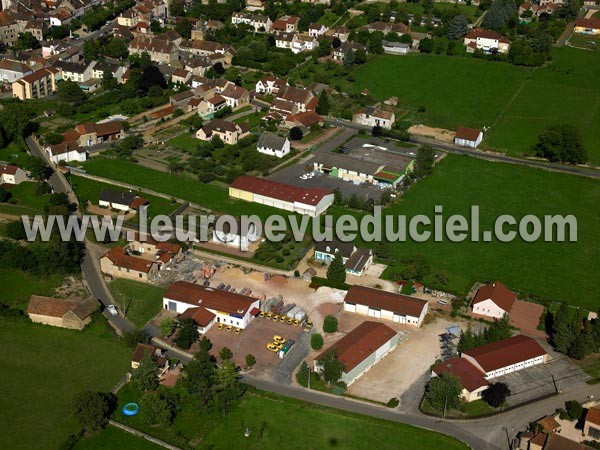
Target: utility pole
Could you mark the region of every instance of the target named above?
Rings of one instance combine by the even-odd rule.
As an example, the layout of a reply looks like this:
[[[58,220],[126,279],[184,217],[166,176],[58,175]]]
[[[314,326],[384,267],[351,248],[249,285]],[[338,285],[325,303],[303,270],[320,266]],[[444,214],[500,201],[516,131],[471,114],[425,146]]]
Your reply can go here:
[[[308,380],[307,378],[308,382],[307,387],[310,391],[310,377],[311,375],[310,366],[307,365],[308,375]]]
[[[444,410],[443,413],[443,419],[445,420],[446,411],[447,403],[447,393],[445,396]]]

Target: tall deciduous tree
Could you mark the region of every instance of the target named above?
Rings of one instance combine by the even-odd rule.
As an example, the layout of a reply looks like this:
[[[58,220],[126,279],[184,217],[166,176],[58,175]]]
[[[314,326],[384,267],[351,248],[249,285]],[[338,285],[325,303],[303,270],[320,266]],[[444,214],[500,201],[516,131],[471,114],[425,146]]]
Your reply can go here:
[[[536,156],[542,157],[554,162],[561,162],[575,164],[584,164],[588,159],[588,154],[584,147],[582,137],[580,132],[576,127],[569,125],[563,124],[561,125],[553,125],[549,126],[539,135],[538,140],[533,149]]]
[[[448,26],[447,34],[448,38],[452,40],[456,40],[460,39],[467,34],[469,21],[465,15],[460,14],[455,16],[449,21]]]
[[[442,411],[445,409],[455,409],[459,407],[460,403],[460,396],[463,388],[459,380],[456,376],[449,374],[442,374],[441,376],[432,378],[427,387],[426,397],[429,401],[432,407],[438,411]]]
[[[504,383],[499,382],[497,383],[492,383],[482,394],[483,400],[493,407],[500,407],[506,401],[507,397],[511,395],[511,392],[508,386]]]
[[[83,431],[94,431],[104,428],[108,423],[109,418],[116,407],[117,401],[116,397],[113,393],[103,392],[85,391],[76,395],[74,399],[74,414]]]
[[[146,351],[137,369],[133,373],[131,379],[131,383],[139,389],[143,391],[151,391],[156,389],[159,385],[158,370],[156,365],[150,353]]]
[[[328,94],[327,94],[326,90],[323,90],[320,94],[316,108],[316,112],[321,115],[328,115],[329,113],[330,107]]]
[[[322,366],[322,371],[323,379],[329,384],[335,383],[341,378],[343,371],[345,367],[345,364],[339,360],[338,355],[336,349],[328,351],[319,362]]]

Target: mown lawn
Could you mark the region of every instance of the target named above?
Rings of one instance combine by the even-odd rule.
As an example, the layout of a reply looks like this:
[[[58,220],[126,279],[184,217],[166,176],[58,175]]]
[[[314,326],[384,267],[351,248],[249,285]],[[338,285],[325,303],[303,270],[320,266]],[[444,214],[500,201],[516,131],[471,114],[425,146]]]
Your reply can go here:
[[[42,277],[25,272],[20,270],[6,267],[0,268],[0,286],[2,286],[2,294],[0,302],[8,305],[12,307],[25,310],[32,294],[49,296],[53,294],[54,290],[62,284],[64,277],[56,274]]]
[[[228,213],[234,215],[247,215],[256,214],[264,218],[279,211],[273,208],[239,200],[229,198],[227,190],[210,184],[204,184],[185,174],[170,174],[151,169],[126,161],[95,158],[83,164],[85,169],[92,174],[111,178],[118,181],[122,181],[157,191],[199,204],[201,206],[216,212]]]
[[[189,404],[176,416],[173,426],[166,428],[155,428],[144,425],[139,417],[125,417],[119,412],[115,413],[115,419],[145,431],[162,439],[180,446],[191,441],[198,443],[193,448],[232,449],[317,449],[336,448],[352,450],[369,450],[373,448],[389,449],[408,448],[416,450],[445,449],[467,449],[465,445],[450,437],[410,426],[324,407],[262,391],[255,391],[246,393],[227,415],[201,414]],[[139,395],[127,385],[119,394],[119,408],[127,401],[135,401]],[[252,431],[249,437],[243,436],[247,427]]]
[[[77,425],[72,413],[74,395],[83,390],[110,390],[128,369],[131,351],[118,341],[101,315],[88,329],[81,331],[67,330],[30,323],[23,320],[11,320],[0,317],[0,341],[2,345],[2,371],[0,421],[3,430],[0,434],[0,448],[11,449],[58,449],[67,437],[77,431]]]
[[[127,189],[75,175],[70,175],[70,181],[77,195],[80,202],[84,203],[89,201],[94,205],[98,206],[98,199],[100,192],[104,189],[109,189],[126,192]],[[135,193],[149,201],[148,214],[149,218],[159,215],[168,215],[177,209],[180,205],[167,199],[146,194],[141,192]],[[106,177],[110,177],[110,175],[102,175]]]
[[[433,219],[435,205],[442,205],[445,219],[455,213],[470,218],[470,205],[478,205],[480,209],[480,231],[493,229],[493,223],[500,214],[511,214],[518,220],[528,213],[541,217],[548,214],[576,215],[578,228],[578,243],[539,242],[529,243],[519,240],[504,244],[495,239],[491,242],[472,242],[468,239],[460,243],[453,243],[446,239],[441,242],[434,242],[433,238],[423,243],[409,241],[390,245],[391,252],[397,257],[423,255],[429,263],[433,272],[444,273],[448,276],[447,289],[464,295],[475,281],[500,280],[510,288],[547,297],[596,310],[598,305],[597,299],[589,293],[594,292],[600,270],[600,216],[597,211],[600,200],[600,181],[513,165],[488,162],[474,158],[450,155],[437,165],[433,175],[423,180],[408,191],[400,201],[384,212],[388,215],[407,215],[407,222],[413,215],[424,214]],[[385,274],[391,275],[395,269],[392,265]]]
[[[109,287],[122,312],[124,312],[127,318],[135,324],[139,328],[141,328],[162,309],[162,297],[167,289],[131,280],[117,279],[109,283]]]
[[[190,152],[194,151],[198,146],[201,141],[195,138],[195,134],[193,133],[186,132],[166,142],[166,144],[175,148],[178,149]]]
[[[41,212],[47,204],[50,194],[39,195],[36,191],[36,182],[24,182],[11,188],[10,191],[12,195],[11,202],[14,201],[16,206],[19,206],[33,209]]]
[[[530,69],[514,66],[507,63],[497,63],[466,57],[453,57],[432,55],[384,56],[375,58],[355,71],[357,91],[368,88],[376,98],[383,100],[391,96],[397,96],[403,109],[417,110],[420,106],[425,107],[425,112],[415,113],[414,120],[428,125],[451,129],[461,126],[490,128],[482,147],[500,150],[512,155],[520,156],[529,154],[541,131],[549,124],[566,123],[577,126],[581,132],[592,163],[600,166],[600,85],[596,82],[600,71],[600,60],[594,52],[564,47],[553,49],[552,61],[540,68]]]
[[[84,437],[74,446],[74,450],[105,450],[109,448],[112,450],[159,450],[163,448],[140,437],[138,437],[112,426],[109,426],[100,432],[90,435]]]

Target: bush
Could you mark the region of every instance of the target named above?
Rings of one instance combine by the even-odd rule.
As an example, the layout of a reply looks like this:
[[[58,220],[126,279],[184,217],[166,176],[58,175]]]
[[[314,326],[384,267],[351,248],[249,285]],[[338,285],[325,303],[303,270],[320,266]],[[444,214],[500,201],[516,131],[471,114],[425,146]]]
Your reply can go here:
[[[394,397],[395,398],[390,399],[386,404],[386,407],[391,408],[395,408],[400,404],[399,399]]]
[[[337,331],[338,327],[338,321],[336,317],[331,315],[329,315],[325,317],[323,325],[323,331],[327,333],[332,333]]]
[[[583,408],[580,403],[574,400],[571,400],[566,402],[565,407],[566,405],[566,410],[569,420],[573,421],[574,420],[579,420],[581,417],[583,413]]]
[[[311,336],[311,348],[315,350],[318,350],[322,348],[324,343],[323,338],[321,334],[316,333]]]

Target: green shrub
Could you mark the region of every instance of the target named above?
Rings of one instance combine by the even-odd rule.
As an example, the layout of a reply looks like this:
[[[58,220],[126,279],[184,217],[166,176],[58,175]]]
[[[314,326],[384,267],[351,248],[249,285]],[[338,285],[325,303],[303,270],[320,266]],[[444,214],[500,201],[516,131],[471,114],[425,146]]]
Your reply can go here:
[[[323,331],[327,333],[332,333],[337,331],[338,327],[338,321],[336,317],[331,315],[329,315],[325,317],[323,325]]]
[[[394,397],[387,402],[386,405],[389,408],[395,408],[400,404],[399,399]]]
[[[322,348],[324,343],[323,338],[321,334],[316,333],[311,336],[311,348],[315,350],[318,350]]]

